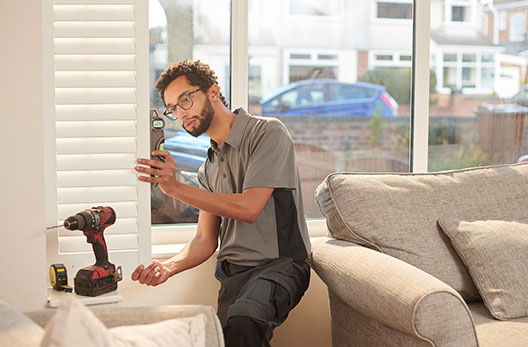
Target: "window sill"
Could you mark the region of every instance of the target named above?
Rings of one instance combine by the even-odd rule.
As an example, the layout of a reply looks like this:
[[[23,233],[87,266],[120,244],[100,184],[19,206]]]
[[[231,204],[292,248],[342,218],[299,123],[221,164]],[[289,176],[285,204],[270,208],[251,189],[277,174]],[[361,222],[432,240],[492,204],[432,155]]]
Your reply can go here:
[[[74,296],[81,301],[86,305],[116,304],[123,301],[123,297],[119,290],[93,297],[78,295],[74,293],[70,293],[58,291],[48,287],[48,292],[47,303],[48,307],[52,308],[56,308],[60,305],[62,301],[71,296]]]

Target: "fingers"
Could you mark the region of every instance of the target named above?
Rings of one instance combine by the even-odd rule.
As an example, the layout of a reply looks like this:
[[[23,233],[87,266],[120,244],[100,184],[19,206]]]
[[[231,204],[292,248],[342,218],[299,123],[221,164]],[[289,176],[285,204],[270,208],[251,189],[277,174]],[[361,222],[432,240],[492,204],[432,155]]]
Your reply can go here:
[[[142,165],[149,166],[159,169],[163,168],[165,166],[163,161],[157,160],[141,158],[138,158],[137,161],[137,163]]]
[[[150,265],[145,268],[141,265],[137,267],[135,271],[132,274],[131,278],[135,281],[139,281],[139,283],[151,286],[155,286],[164,282],[167,280],[168,276],[167,270],[163,268],[159,262],[153,261]]]
[[[143,265],[139,265],[131,275],[131,279],[134,281],[137,281],[139,278],[141,272],[143,271],[144,267]]]

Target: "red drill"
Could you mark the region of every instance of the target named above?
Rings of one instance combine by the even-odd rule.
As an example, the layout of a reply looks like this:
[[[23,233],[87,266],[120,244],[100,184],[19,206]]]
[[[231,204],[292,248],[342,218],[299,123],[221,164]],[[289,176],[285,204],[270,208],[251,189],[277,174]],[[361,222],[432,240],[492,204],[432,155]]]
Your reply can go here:
[[[116,269],[115,265],[109,262],[107,247],[103,234],[105,229],[115,223],[116,219],[116,213],[111,207],[101,206],[97,206],[83,211],[67,218],[64,222],[63,226],[68,230],[81,230],[87,238],[87,242],[92,244],[96,260],[96,264],[80,269],[77,273],[74,282],[75,293],[87,296],[97,296],[117,289],[117,282],[122,279],[121,268],[120,266]]]

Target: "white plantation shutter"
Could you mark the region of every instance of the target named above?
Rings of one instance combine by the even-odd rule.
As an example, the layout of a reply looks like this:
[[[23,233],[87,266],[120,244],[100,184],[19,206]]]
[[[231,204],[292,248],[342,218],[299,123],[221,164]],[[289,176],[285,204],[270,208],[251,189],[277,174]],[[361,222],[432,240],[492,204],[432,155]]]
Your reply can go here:
[[[47,205],[54,200],[54,206],[49,206],[48,221],[53,220],[59,224],[67,217],[93,206],[112,206],[117,214],[116,223],[105,230],[105,238],[108,246],[110,262],[122,266],[126,275],[140,263],[150,262],[151,243],[150,238],[150,185],[139,182],[133,169],[137,156],[147,157],[149,150],[149,137],[148,24],[148,2],[143,0],[54,0],[53,5],[53,27],[49,36],[50,60],[54,67],[50,85],[54,93],[52,100],[54,104],[49,110],[53,117],[56,155],[52,164],[47,163],[48,173],[54,171],[47,180],[57,188],[48,195]],[[91,246],[81,231],[67,231],[62,228],[48,233],[48,259],[50,263],[64,263],[73,277],[78,268],[93,264],[95,260]]]

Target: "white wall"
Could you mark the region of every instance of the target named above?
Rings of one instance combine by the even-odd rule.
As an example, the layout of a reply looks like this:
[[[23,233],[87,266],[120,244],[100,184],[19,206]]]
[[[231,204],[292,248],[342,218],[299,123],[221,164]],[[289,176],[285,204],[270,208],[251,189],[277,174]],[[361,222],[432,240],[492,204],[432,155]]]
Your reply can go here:
[[[216,261],[213,257],[197,268],[179,274],[158,287],[149,287],[141,285],[137,282],[131,281],[129,277],[118,284],[120,292],[124,298],[120,306],[132,306],[174,304],[203,304],[217,307],[217,296],[219,284],[214,275]],[[310,285],[308,290],[297,307],[292,311],[284,324],[276,329],[272,341],[272,347],[290,347],[294,346],[315,347],[322,347],[331,346],[329,305],[326,286],[316,275],[313,270]]]
[[[22,310],[29,310],[44,307],[46,296],[47,267],[45,249],[44,206],[44,174],[43,127],[42,66],[43,62],[41,21],[42,15],[42,0],[27,0],[23,1],[0,1],[0,42],[2,54],[0,54],[0,144],[2,167],[0,174],[1,189],[0,218],[0,300],[6,301]]]

